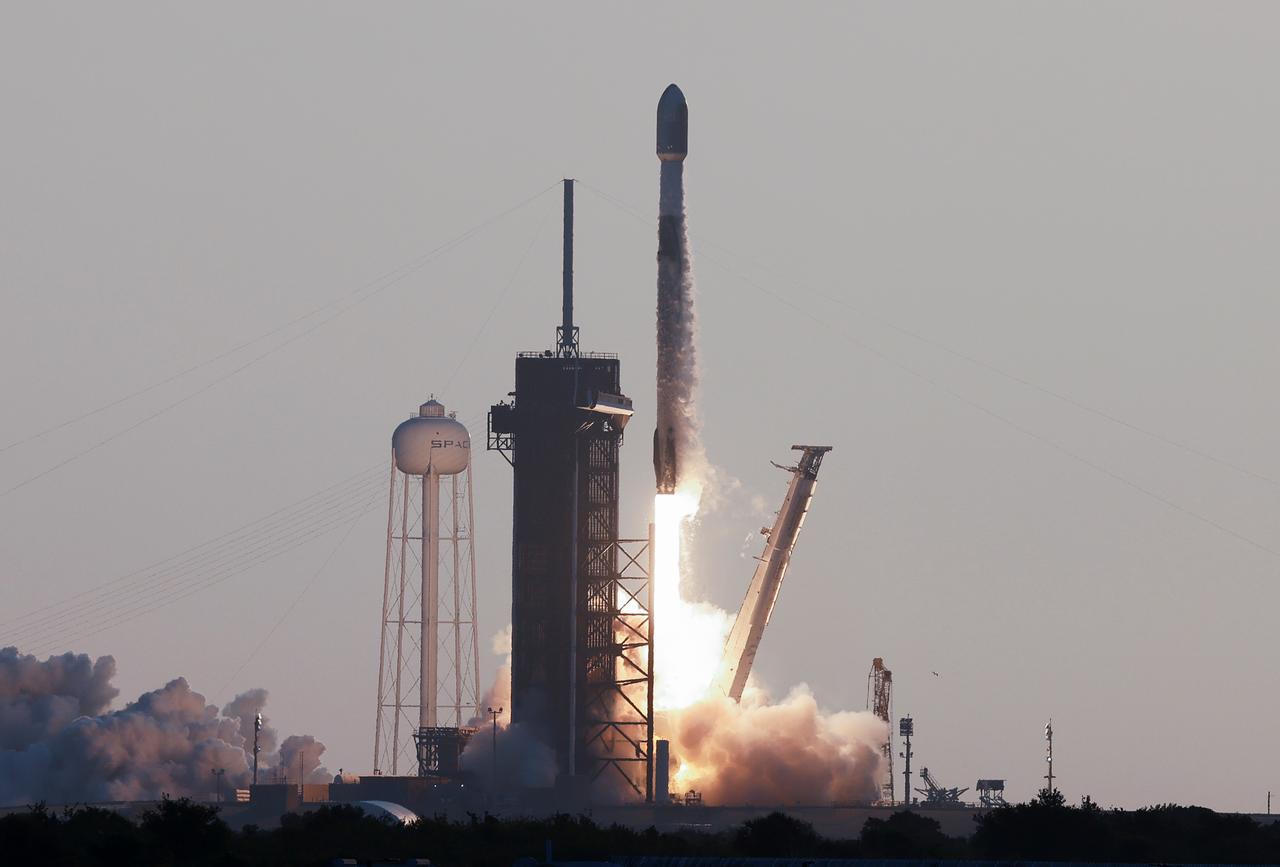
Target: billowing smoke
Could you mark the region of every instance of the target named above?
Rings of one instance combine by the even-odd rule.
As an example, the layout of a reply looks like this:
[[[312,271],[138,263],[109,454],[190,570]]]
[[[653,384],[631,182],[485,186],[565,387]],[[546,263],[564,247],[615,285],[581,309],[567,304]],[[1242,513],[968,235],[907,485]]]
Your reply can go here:
[[[252,749],[255,717],[265,709],[268,694],[265,689],[255,688],[240,694],[225,706],[222,711],[223,716],[237,719],[239,723],[239,735]],[[260,769],[262,756],[269,756],[275,753],[277,748],[277,734],[274,728],[265,725],[259,735],[258,744],[260,748]]]
[[[306,782],[330,782],[334,776],[321,765],[320,757],[326,750],[325,745],[311,735],[290,735],[283,740],[277,754],[270,757],[273,765],[290,780],[297,780],[300,776]]]
[[[512,624],[507,624],[505,628],[494,635],[491,641],[491,650],[496,655],[504,657],[504,660],[497,669],[493,683],[480,698],[476,711],[476,715],[467,722],[466,726],[477,727],[492,724],[493,718],[487,712],[487,708],[501,709],[498,718],[498,724],[505,727],[509,723],[511,711],[512,647]]]
[[[108,708],[118,692],[111,684],[116,662],[109,655],[97,659],[69,653],[40,660],[9,647],[0,649],[0,806],[43,801],[58,803],[156,799],[162,795],[209,797],[215,785],[210,771],[224,768],[223,791],[251,782],[254,715],[265,707],[267,691],[258,689],[239,695],[220,712],[179,677],[114,711]],[[329,772],[318,764],[325,747],[312,737],[288,738],[278,752],[276,731],[265,724],[260,737],[260,767],[268,769],[295,757],[301,748],[308,781],[329,780]]]
[[[523,724],[499,724],[495,736],[491,720],[488,725],[480,728],[470,740],[460,759],[462,770],[473,773],[487,788],[495,776],[499,789],[528,788],[546,788],[554,785],[557,771],[555,757],[551,749]],[[495,737],[497,753],[496,767],[494,761]]]
[[[491,646],[494,654],[506,657],[498,669],[493,683],[481,698],[477,714],[467,725],[479,729],[469,742],[460,759],[462,770],[472,772],[487,787],[494,782],[495,773],[498,786],[508,788],[553,786],[556,774],[556,761],[552,750],[524,726],[511,724],[511,673],[512,625],[508,625],[493,637]],[[496,719],[496,736],[494,728],[494,718],[486,712],[486,708],[503,709]],[[494,759],[495,742],[497,751],[496,769]]]
[[[115,673],[115,663],[112,657],[102,657],[93,663],[87,656],[67,654],[40,662],[33,657],[19,655],[15,647],[0,648],[0,750],[21,750],[45,738],[51,732],[60,731],[80,716],[93,716],[103,712],[119,692],[109,683]]]
[[[822,713],[808,689],[801,685],[778,704],[769,704],[758,690],[749,690],[741,705],[726,697],[707,698],[685,708],[660,714],[659,733],[671,741],[671,787],[674,794],[697,790],[707,803],[730,804],[826,805],[865,802],[878,798],[882,758],[876,746],[888,736],[885,723],[869,712]]]
[[[784,701],[774,704],[750,685],[741,705],[723,696],[711,697],[713,680],[733,618],[730,613],[690,595],[692,584],[687,553],[699,511],[742,496],[740,484],[717,473],[705,456],[696,401],[699,380],[693,270],[687,235],[682,158],[662,160],[659,214],[657,345],[658,437],[672,436],[677,460],[674,493],[660,493],[655,499],[654,547],[656,647],[655,686],[658,735],[672,741],[672,788],[677,794],[692,788],[713,804],[824,804],[866,802],[877,798],[883,773],[879,747],[887,736],[884,723],[870,713],[823,713],[805,686],[797,687]],[[663,156],[662,106],[659,110],[659,157]],[[756,512],[765,504],[753,500]]]

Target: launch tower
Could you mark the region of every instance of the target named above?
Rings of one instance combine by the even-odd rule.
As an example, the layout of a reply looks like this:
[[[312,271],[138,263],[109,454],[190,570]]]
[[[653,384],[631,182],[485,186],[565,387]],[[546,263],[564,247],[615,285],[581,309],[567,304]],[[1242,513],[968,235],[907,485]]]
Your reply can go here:
[[[512,725],[523,725],[554,751],[561,784],[622,778],[637,795],[648,795],[652,731],[651,623],[646,540],[619,539],[619,454],[624,428],[632,413],[632,402],[621,393],[619,358],[611,353],[581,353],[573,313],[573,181],[564,181],[564,246],[562,319],[554,350],[519,353],[515,366],[515,391],[490,409],[488,449],[499,451],[513,467],[512,626]]]

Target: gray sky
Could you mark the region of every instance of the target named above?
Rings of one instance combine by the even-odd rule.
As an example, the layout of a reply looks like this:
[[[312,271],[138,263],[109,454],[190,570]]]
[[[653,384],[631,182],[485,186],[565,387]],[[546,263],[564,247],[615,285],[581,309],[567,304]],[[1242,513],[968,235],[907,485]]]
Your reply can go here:
[[[640,212],[639,220],[580,187],[577,273],[584,348],[617,351],[639,415],[624,452],[624,525],[641,532],[650,508],[657,163],[653,153],[653,106],[666,83],[678,81],[691,103],[691,153],[685,168],[700,295],[708,456],[742,486],[704,525],[696,558],[707,598],[734,610],[749,578],[762,512],[780,501],[786,476],[768,466],[797,441],[835,445],[757,667],[775,694],[805,680],[827,708],[862,708],[870,658],[883,655],[895,674],[895,710],[916,717],[916,759],[948,786],[1004,776],[1019,799],[1041,784],[1044,720],[1053,715],[1062,790],[1119,806],[1171,801],[1259,811],[1280,779],[1276,747],[1277,482],[1280,406],[1267,383],[1277,367],[1278,8],[1270,4],[890,3],[756,9],[744,4],[533,4],[455,7],[422,3],[6,4],[0,11],[0,94],[6,167],[0,174],[0,445],[185,369],[354,291],[570,174]],[[386,459],[391,428],[432,391],[470,421],[511,388],[513,352],[550,346],[558,316],[559,201],[553,190],[329,323],[197,395],[222,375],[306,329],[306,322],[111,410],[0,454],[0,489],[7,489],[187,396],[188,401],[0,500],[1,618],[59,600],[209,539]],[[290,616],[220,693],[340,541],[341,529],[197,596],[63,648],[117,656],[126,698],[180,673],[218,704],[253,684],[269,688],[275,723],[325,740],[329,766],[367,770],[371,748],[384,523],[376,510],[356,525]],[[509,621],[510,471],[497,455],[479,455],[476,492],[485,636]],[[1053,397],[1053,393],[1251,471],[1244,474]]]

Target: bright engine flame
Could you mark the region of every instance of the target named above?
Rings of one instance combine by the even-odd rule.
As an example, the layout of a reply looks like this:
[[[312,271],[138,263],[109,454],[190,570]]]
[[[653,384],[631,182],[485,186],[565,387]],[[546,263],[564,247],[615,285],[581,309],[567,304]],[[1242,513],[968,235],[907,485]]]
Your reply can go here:
[[[719,665],[730,625],[728,614],[714,605],[685,599],[683,543],[690,518],[698,512],[699,496],[698,491],[682,489],[673,494],[658,494],[655,499],[654,524],[654,598],[655,706],[661,710],[685,708],[705,697]]]

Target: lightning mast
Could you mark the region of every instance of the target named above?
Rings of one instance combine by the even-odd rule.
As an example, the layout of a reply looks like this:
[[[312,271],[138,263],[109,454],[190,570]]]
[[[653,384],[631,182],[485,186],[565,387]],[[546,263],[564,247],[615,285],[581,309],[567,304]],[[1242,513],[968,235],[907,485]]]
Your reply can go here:
[[[775,604],[802,525],[816,486],[816,478],[824,456],[833,447],[793,445],[791,449],[803,452],[799,464],[794,467],[774,466],[792,472],[792,479],[772,529],[763,531],[767,540],[746,595],[727,640],[720,667],[713,685],[716,690],[736,701],[740,700],[765,628]]]
[[[882,786],[882,801],[889,806],[895,804],[895,785],[894,781],[891,718],[892,714],[892,672],[885,667],[882,657],[873,658],[872,666],[868,675],[867,692],[867,709],[871,711],[886,724],[885,740],[881,746],[881,753],[886,763],[887,771],[887,781]]]

